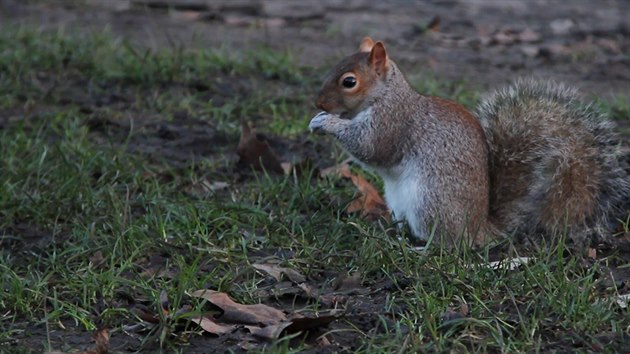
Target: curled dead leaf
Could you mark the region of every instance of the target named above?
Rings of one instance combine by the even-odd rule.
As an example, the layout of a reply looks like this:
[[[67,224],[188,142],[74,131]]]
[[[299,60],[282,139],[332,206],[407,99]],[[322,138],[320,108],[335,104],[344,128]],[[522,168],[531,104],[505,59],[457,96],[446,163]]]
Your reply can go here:
[[[197,316],[199,317],[194,317],[189,320],[197,324],[204,330],[209,333],[219,335],[230,333],[236,329],[235,325],[222,324],[218,323],[212,318],[208,316]]]
[[[440,28],[441,19],[439,15],[435,15],[428,24],[427,27],[427,29],[434,32],[437,32],[441,29]]]
[[[345,312],[343,310],[336,309],[310,314],[294,314],[289,320],[273,325],[261,327],[255,326],[245,326],[253,335],[263,338],[271,340],[279,338],[282,333],[295,333],[312,329],[326,325],[343,316]]]
[[[268,326],[261,327],[255,326],[244,326],[254,335],[263,338],[271,340],[279,338],[281,334],[287,327],[291,325],[291,322],[282,322],[277,324]]]
[[[389,211],[385,202],[376,188],[360,175],[353,174],[348,164],[349,159],[340,164],[321,170],[320,177],[335,175],[341,176],[350,179],[360,192],[359,196],[349,203],[346,209],[347,213],[353,213],[360,212],[361,217],[371,221],[376,220],[382,217],[389,218]]]
[[[211,290],[202,289],[196,291],[191,294],[192,296],[205,299],[222,310],[223,314],[219,317],[222,322],[238,324],[259,325],[274,325],[286,320],[286,315],[281,311],[272,307],[262,304],[246,305],[238,303],[231,299],[227,294]]]
[[[389,218],[389,212],[386,204],[376,188],[360,175],[354,175],[347,164],[341,167],[340,172],[342,176],[350,179],[360,192],[360,196],[354,199],[347,207],[346,212],[351,213],[360,212],[360,216],[368,220],[376,220],[382,217]]]
[[[304,276],[296,270],[289,268],[279,266],[275,264],[255,264],[251,265],[256,269],[264,272],[268,274],[278,281],[278,282],[282,280],[282,275],[284,275],[290,280],[295,283],[301,283],[306,280]]]
[[[110,340],[109,329],[106,327],[97,330],[91,335],[94,340],[96,345],[91,349],[87,350],[82,354],[104,354],[108,353],[109,345],[109,338]]]
[[[241,127],[241,135],[237,149],[237,153],[239,157],[239,163],[250,166],[252,166],[257,169],[263,169],[267,171],[279,174],[284,174],[284,170],[280,162],[267,141],[261,136],[257,135],[255,129],[251,128],[247,123],[242,122]]]

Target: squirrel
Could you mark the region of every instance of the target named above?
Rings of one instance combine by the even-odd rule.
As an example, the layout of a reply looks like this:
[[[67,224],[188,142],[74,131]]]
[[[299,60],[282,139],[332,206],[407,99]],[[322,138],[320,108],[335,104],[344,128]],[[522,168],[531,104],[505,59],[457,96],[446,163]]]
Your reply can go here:
[[[332,135],[362,167],[373,171],[382,178],[386,201],[396,220],[406,220],[414,238],[426,241],[432,233],[450,247],[462,242],[478,247],[500,236],[519,235],[538,237],[568,231],[569,239],[577,245],[604,240],[630,192],[629,172],[623,166],[621,149],[612,130],[612,123],[592,105],[581,103],[575,90],[560,84],[530,80],[521,80],[484,98],[474,114],[458,103],[443,98],[421,95],[413,89],[386,51],[384,44],[367,37],[361,41],[358,52],[341,60],[326,77],[314,104],[321,111],[309,122],[311,132]]]

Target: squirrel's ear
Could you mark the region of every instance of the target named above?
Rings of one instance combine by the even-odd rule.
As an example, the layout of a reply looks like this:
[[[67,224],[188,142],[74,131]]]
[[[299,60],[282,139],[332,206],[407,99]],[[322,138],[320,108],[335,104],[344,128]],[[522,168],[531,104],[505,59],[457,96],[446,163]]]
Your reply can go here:
[[[359,52],[366,52],[366,53],[371,51],[374,44],[373,40],[369,37],[364,37],[361,42],[359,48]]]
[[[383,43],[379,41],[375,43],[371,50],[368,61],[370,65],[374,68],[378,75],[382,75],[386,71],[387,67],[387,54]]]

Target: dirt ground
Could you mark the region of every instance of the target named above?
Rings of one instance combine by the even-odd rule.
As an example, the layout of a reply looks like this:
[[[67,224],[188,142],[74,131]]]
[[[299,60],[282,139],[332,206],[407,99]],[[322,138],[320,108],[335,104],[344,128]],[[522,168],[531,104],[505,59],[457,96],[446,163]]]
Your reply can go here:
[[[324,66],[355,50],[360,39],[367,35],[385,42],[393,58],[405,68],[412,80],[422,80],[424,74],[441,82],[464,81],[473,89],[487,90],[521,77],[542,77],[564,82],[580,88],[584,94],[610,100],[620,96],[627,99],[630,86],[630,1],[618,0],[528,0],[455,0],[433,1],[383,0],[379,1],[359,0],[161,0],[0,0],[0,23],[38,26],[51,31],[63,28],[65,32],[99,32],[105,29],[138,45],[157,49],[181,46],[187,48],[213,47],[239,53],[262,44],[295,53],[297,63],[317,67]],[[143,140],[136,148],[148,156],[153,148],[178,163],[178,149],[199,149],[198,141],[213,135],[213,130],[186,117],[171,125],[142,122],[156,138]],[[364,303],[359,303],[348,316],[363,330],[377,329],[379,318],[373,310],[385,302],[386,294],[382,291]],[[51,341],[77,347],[89,345],[92,341],[86,332],[74,336],[61,332],[54,332]],[[113,337],[111,347],[136,348],[139,341],[134,338]],[[207,351],[207,338],[197,337],[188,346],[189,352]],[[219,348],[233,348],[237,339],[228,337],[214,342]],[[338,348],[352,346],[352,336],[337,335]],[[39,231],[27,229],[14,232],[39,238]],[[394,284],[372,284],[371,289],[389,290]],[[92,130],[103,131],[110,128],[96,121]],[[213,151],[195,150],[194,155],[211,155]],[[627,337],[614,337],[611,341],[625,341]],[[128,127],[113,127],[124,134]],[[212,138],[218,145],[227,142]]]
[[[622,0],[575,0],[571,1],[551,0],[464,0],[430,1],[385,0],[381,1],[357,0],[290,1],[278,0],[88,0],[39,1],[1,0],[0,5],[0,21],[4,23],[23,23],[52,29],[62,27],[69,31],[100,31],[105,28],[140,45],[156,48],[175,45],[213,47],[225,46],[237,51],[263,43],[272,47],[297,52],[300,64],[319,66],[353,51],[362,37],[368,35],[385,42],[394,58],[406,67],[417,67],[441,80],[466,80],[474,87],[488,89],[522,76],[537,76],[566,82],[581,88],[585,94],[596,94],[605,99],[627,94],[630,84],[630,3]],[[428,27],[433,28],[431,35],[421,35]]]

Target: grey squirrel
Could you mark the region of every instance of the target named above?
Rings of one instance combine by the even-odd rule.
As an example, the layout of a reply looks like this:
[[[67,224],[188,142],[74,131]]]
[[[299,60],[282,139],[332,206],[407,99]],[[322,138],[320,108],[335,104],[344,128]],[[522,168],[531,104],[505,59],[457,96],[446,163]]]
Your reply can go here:
[[[531,81],[519,81],[507,88],[496,92],[481,102],[475,114],[456,103],[446,99],[421,95],[410,86],[397,66],[388,56],[383,44],[367,37],[362,40],[358,52],[340,61],[327,76],[316,100],[316,106],[323,111],[310,120],[310,131],[332,135],[352,157],[364,167],[374,171],[383,179],[386,202],[396,218],[407,221],[414,236],[426,240],[434,226],[438,237],[448,245],[464,242],[479,245],[500,235],[523,234],[532,237],[566,231],[577,245],[610,233],[610,226],[630,192],[630,179],[621,162],[621,153],[608,120],[591,105],[581,104],[575,91],[561,85]]]

